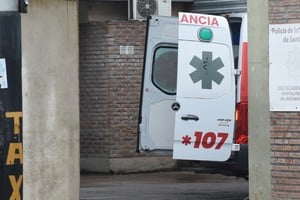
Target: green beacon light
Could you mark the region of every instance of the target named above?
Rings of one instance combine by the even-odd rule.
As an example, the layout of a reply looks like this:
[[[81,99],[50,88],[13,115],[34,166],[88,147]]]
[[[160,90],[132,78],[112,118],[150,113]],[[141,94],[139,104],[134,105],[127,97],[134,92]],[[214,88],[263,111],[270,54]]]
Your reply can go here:
[[[198,37],[201,41],[210,42],[212,40],[213,34],[211,29],[207,28],[201,28],[198,33]]]

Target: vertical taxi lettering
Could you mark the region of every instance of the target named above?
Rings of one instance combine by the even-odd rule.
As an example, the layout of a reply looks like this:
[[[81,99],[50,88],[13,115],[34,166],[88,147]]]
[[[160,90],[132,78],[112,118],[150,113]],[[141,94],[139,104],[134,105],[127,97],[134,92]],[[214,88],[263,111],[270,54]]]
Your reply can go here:
[[[22,116],[22,112],[8,112],[5,114],[6,118],[13,118],[14,130],[14,134],[20,134],[20,119]]]
[[[20,138],[22,138],[21,135],[21,124],[22,112],[6,112],[5,115],[6,119],[9,119],[7,123],[12,124],[13,129],[8,129],[12,131],[8,133],[13,136],[12,139],[8,145],[7,156],[5,164],[9,169],[9,167],[13,167],[17,165],[23,165],[23,146]],[[7,174],[7,180],[9,180],[11,187],[11,193],[9,197],[9,200],[21,200],[22,196],[21,195],[21,190],[23,178],[23,175],[18,173],[14,174],[15,173],[12,169],[11,174]]]
[[[13,165],[15,164],[15,160],[20,160],[20,164],[23,164],[23,156],[22,143],[10,143],[9,146],[8,154],[7,158],[6,165]]]
[[[17,181],[16,178],[14,175],[10,175],[9,178],[12,188],[12,193],[10,197],[10,200],[21,200],[20,189],[22,181],[23,176],[21,174],[18,179]]]

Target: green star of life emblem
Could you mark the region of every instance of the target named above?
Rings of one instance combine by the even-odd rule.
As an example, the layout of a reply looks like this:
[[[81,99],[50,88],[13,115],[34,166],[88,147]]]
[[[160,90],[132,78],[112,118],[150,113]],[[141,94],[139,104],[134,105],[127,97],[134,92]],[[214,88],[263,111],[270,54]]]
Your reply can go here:
[[[193,83],[196,83],[202,80],[202,89],[212,89],[212,82],[214,82],[220,85],[224,77],[225,76],[218,72],[218,70],[225,66],[224,65],[220,57],[216,58],[217,59],[212,60],[212,52],[204,51],[202,53],[202,59],[201,59],[196,56],[194,56],[189,64],[195,68],[196,70],[190,74],[191,80],[192,78]]]

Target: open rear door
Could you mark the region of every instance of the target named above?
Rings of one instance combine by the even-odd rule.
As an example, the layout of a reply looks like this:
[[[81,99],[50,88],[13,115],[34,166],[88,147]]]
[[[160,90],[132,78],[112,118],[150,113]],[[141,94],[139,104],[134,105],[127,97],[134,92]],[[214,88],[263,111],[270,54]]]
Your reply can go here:
[[[180,108],[176,113],[175,120],[175,132],[173,148],[173,159],[199,160],[214,161],[225,161],[229,159],[233,146],[233,140],[235,117],[235,95],[236,91],[234,73],[234,66],[231,37],[229,26],[225,17],[198,14],[188,13],[179,13],[178,69],[177,74],[177,93],[176,100]]]
[[[171,150],[173,146],[175,115],[176,105],[173,104],[176,100],[177,53],[178,29],[178,18],[157,16],[153,16],[148,19],[146,44],[144,65],[142,94],[140,111],[139,134],[139,150],[143,151],[162,150]]]

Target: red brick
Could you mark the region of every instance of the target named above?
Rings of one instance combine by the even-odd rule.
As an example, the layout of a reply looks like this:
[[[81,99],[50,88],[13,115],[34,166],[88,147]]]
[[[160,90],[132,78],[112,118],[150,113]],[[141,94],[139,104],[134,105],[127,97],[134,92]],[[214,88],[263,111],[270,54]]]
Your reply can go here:
[[[139,102],[142,76],[146,23],[135,21],[107,21],[109,22],[82,24],[80,27],[80,85],[81,128],[81,155],[89,157],[121,157],[140,156],[135,153],[137,137]],[[128,46],[134,46],[134,55],[120,55],[120,46]]]

